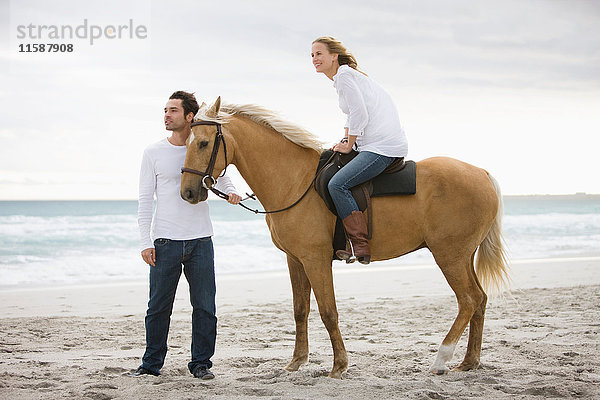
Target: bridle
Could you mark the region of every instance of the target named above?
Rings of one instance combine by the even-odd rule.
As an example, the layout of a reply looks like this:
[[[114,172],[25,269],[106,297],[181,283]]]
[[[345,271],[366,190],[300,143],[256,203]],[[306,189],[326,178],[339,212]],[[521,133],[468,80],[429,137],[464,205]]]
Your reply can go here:
[[[189,168],[183,167],[181,170],[182,173],[186,172],[201,176],[202,176],[202,185],[205,189],[210,190],[222,199],[228,200],[229,196],[215,188],[214,187],[217,181],[213,176],[215,164],[221,142],[223,145],[225,160],[225,169],[219,177],[221,177],[225,174],[227,167],[227,149],[226,144],[221,127],[221,123],[213,121],[203,121],[199,120],[191,123],[190,127],[202,125],[216,126],[217,131],[210,159],[206,169],[204,172]],[[316,179],[316,173],[315,176],[302,196],[289,206],[281,209],[269,211],[261,211],[249,208],[240,202],[239,205],[245,209],[253,212],[256,214],[269,214],[276,213],[288,210],[296,205],[308,194]],[[248,197],[241,200],[243,201],[249,198],[256,200],[254,194],[249,194]],[[210,178],[212,182],[209,187],[205,181]]]
[[[220,197],[225,194],[212,187],[216,184],[217,179],[213,177],[214,169],[221,141],[223,144],[225,163],[225,168],[220,177],[225,174],[227,167],[227,149],[220,123],[212,121],[195,121],[191,123],[190,127],[201,125],[205,125],[216,126],[217,131],[210,159],[206,169],[204,172],[189,168],[182,167],[181,171],[182,173],[186,172],[202,176],[202,186],[206,189],[212,191]],[[213,182],[209,185],[205,182],[208,178]]]

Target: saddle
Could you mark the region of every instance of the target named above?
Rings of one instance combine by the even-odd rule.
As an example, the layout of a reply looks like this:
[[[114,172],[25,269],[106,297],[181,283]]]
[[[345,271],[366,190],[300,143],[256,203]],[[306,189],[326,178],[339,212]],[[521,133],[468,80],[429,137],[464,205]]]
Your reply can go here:
[[[368,221],[368,239],[372,239],[372,216],[371,197],[375,197],[395,195],[412,195],[416,193],[416,164],[413,160],[406,161],[402,158],[396,158],[383,173],[368,181],[351,189],[352,194],[361,212],[367,211]],[[357,150],[347,154],[326,150],[321,154],[315,182],[315,189],[332,213],[337,216],[336,209],[328,189],[328,184],[331,179],[341,168],[352,160],[358,154]],[[338,216],[336,223],[334,242],[334,258],[336,250],[345,248],[345,236],[342,222]]]

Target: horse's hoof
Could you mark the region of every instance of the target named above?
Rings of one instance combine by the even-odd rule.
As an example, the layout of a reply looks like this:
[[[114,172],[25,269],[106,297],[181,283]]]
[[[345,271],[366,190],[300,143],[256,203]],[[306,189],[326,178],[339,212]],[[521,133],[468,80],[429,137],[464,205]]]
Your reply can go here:
[[[464,364],[464,363],[452,369],[454,370],[452,371],[457,371],[461,372],[473,370],[477,369],[479,367],[479,363],[469,364]]]
[[[336,379],[342,379],[342,372],[335,372],[331,371],[328,376],[329,378]]]
[[[449,369],[445,367],[442,369],[432,369],[429,371],[435,375],[441,376],[442,375],[446,375],[449,371]]]
[[[300,367],[308,362],[308,358],[304,359],[302,359],[292,360],[284,369],[289,372],[294,372],[298,371]]]
[[[347,371],[348,365],[347,356],[342,357],[344,358],[339,359],[333,364],[332,369],[328,376],[329,378],[336,379],[340,379],[344,378],[342,376],[345,371]]]

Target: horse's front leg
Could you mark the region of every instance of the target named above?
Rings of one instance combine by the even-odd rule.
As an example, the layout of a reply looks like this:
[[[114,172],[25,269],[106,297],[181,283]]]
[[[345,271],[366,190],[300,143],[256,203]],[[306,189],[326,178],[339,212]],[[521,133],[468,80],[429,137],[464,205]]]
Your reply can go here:
[[[329,375],[332,378],[341,379],[348,366],[348,359],[347,354],[339,328],[338,318],[333,281],[331,261],[331,253],[324,260],[316,261],[314,258],[302,261],[307,275],[309,279],[317,301],[321,318],[329,334],[333,349],[334,355],[333,367]]]
[[[311,286],[301,263],[296,259],[288,254],[287,259],[293,295],[294,314],[296,329],[296,337],[293,358],[285,368],[288,371],[297,371],[299,367],[308,362],[309,347],[308,346],[308,317],[310,310],[310,302]]]

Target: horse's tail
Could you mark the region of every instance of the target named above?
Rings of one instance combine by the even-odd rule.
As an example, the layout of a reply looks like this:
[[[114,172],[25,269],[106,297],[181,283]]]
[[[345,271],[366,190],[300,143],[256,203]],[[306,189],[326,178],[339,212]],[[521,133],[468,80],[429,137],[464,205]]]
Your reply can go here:
[[[477,255],[476,266],[476,273],[484,289],[493,293],[500,293],[503,289],[508,287],[510,280],[508,270],[507,259],[504,247],[501,227],[501,223],[503,212],[503,201],[500,187],[495,178],[488,173],[490,179],[496,192],[498,201],[498,208],[496,216],[490,229],[487,235],[479,247]]]

